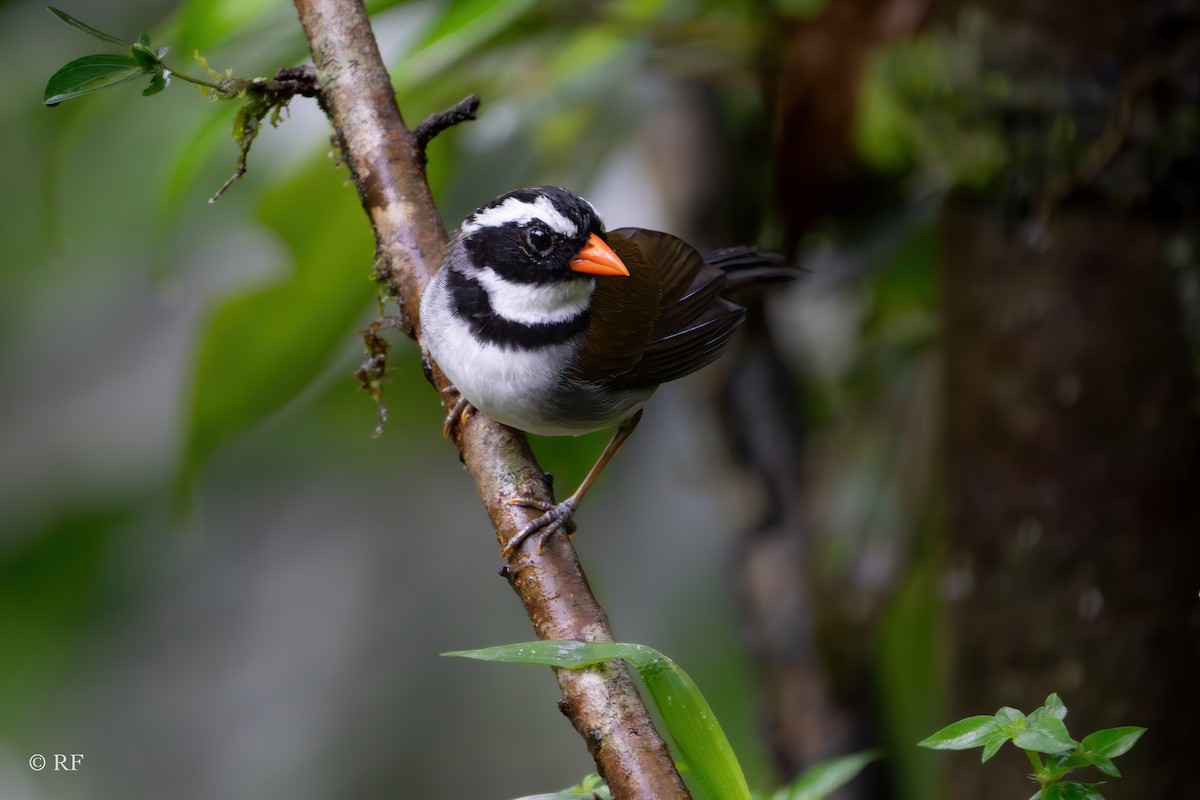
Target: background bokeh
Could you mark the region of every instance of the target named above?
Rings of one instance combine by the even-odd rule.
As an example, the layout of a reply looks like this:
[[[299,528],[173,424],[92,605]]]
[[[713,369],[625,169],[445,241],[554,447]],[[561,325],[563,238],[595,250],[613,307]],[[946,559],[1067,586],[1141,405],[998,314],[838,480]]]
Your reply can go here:
[[[430,146],[429,180],[449,227],[490,197],[523,184],[566,184],[592,199],[608,223],[670,230],[703,247],[752,242],[786,251],[808,270],[803,281],[757,304],[735,356],[656,395],[639,429],[582,508],[576,547],[619,639],[652,645],[682,663],[711,700],[756,788],[767,789],[819,758],[879,745],[888,753],[845,797],[1021,797],[1028,763],[1013,751],[980,768],[974,755],[919,752],[912,743],[954,718],[1064,695],[1076,737],[1101,724],[1151,726],[1107,797],[1177,797],[1196,738],[1177,712],[1198,707],[1197,322],[1200,318],[1197,19],[1195,2],[1060,4],[852,0],[551,2],[540,0],[369,3],[408,124],[477,91],[480,119],[445,133]],[[558,690],[549,670],[444,659],[438,653],[531,638],[480,504],[440,428],[441,415],[410,342],[393,341],[385,429],[352,374],[364,357],[358,331],[379,314],[369,227],[314,102],[301,100],[253,146],[247,175],[213,205],[206,201],[234,169],[233,104],[206,101],[182,80],[146,99],[135,82],[47,110],[39,102],[46,79],[67,60],[106,49],[27,0],[1,4],[0,386],[0,799],[514,797],[569,786],[592,768],[586,750],[554,706]],[[63,2],[64,10],[125,39],[147,30],[175,69],[200,76],[197,49],[214,69],[261,76],[308,58],[291,3],[274,0],[116,0],[96,5]],[[579,481],[605,437],[534,441],[560,489]],[[84,753],[79,772],[30,771],[33,754]]]

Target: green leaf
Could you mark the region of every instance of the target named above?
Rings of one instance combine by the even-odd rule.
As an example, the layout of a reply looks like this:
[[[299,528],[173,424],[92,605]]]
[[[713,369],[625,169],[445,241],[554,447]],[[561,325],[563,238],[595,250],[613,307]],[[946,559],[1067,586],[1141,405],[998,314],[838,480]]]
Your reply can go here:
[[[1025,730],[1019,733],[1013,738],[1014,744],[1023,749],[1050,754],[1062,753],[1073,749],[1079,744],[1070,737],[1065,725],[1062,720],[1054,717],[1045,716],[1032,721]]]
[[[152,76],[150,85],[142,91],[143,96],[150,96],[158,93],[162,91],[169,85],[170,81],[169,72],[166,70],[158,70]]]
[[[151,41],[149,35],[144,31],[139,33],[139,35],[137,43],[141,45],[142,47],[149,48],[150,42]]]
[[[342,185],[342,177],[323,158],[314,160],[300,175],[264,195],[259,215],[286,245],[291,255],[291,275],[271,285],[242,291],[219,304],[213,311],[201,335],[196,365],[186,451],[175,491],[182,495],[189,489],[198,470],[217,448],[277,411],[308,387],[336,352],[354,342],[354,327],[364,316],[377,287],[370,279],[373,247],[368,222],[351,189]]]
[[[149,70],[159,70],[163,68],[162,62],[154,51],[139,43],[136,43],[130,46],[130,51],[134,61],[140,66]]]
[[[981,763],[985,763],[993,757],[1010,737],[998,730],[987,736],[983,743],[984,747],[981,756]]]
[[[128,55],[114,55],[102,54],[82,57],[67,64],[52,75],[45,88],[43,102],[47,106],[54,106],[66,100],[111,87],[143,76],[148,73]]]
[[[513,644],[479,650],[450,652],[443,655],[498,662],[537,664],[562,668],[577,669],[616,659],[624,659],[636,669],[675,744],[679,759],[713,800],[748,800],[751,796],[740,766],[726,737],[707,702],[692,680],[679,666],[657,651],[643,645],[615,643],[589,643],[570,641],[542,641]]]
[[[996,722],[1003,727],[1023,727],[1026,721],[1025,715],[1017,709],[1010,707],[1002,707],[996,712],[995,717]]]
[[[1060,698],[1056,693],[1051,693],[1046,699],[1043,705],[1046,714],[1057,719],[1061,720],[1065,718],[1067,714],[1067,709]]]
[[[1072,751],[1051,755],[1047,762],[1048,770],[1054,775],[1060,777],[1071,771],[1080,767],[1087,766],[1092,763],[1078,748]]]
[[[49,11],[65,23],[94,37],[103,41],[123,47],[129,47],[131,43],[119,38],[103,32],[54,7],[46,6]]]
[[[1096,755],[1092,755],[1088,757],[1091,764],[1092,764],[1103,773],[1111,777],[1117,778],[1121,777],[1121,773],[1112,760],[1104,756]]]
[[[877,750],[871,750],[828,760],[817,764],[808,769],[791,784],[775,793],[771,800],[821,800],[856,777],[866,765],[880,758],[882,754]]]
[[[1095,790],[1093,785],[1072,781],[1055,783],[1045,786],[1042,791],[1042,800],[1104,800],[1103,796]]]
[[[611,793],[607,786],[597,773],[591,773],[575,786],[553,793],[524,796],[516,800],[611,800]]]
[[[962,719],[945,727],[919,742],[918,746],[942,750],[961,750],[983,745],[988,738],[997,733],[997,724],[995,716],[980,715]]]
[[[1100,730],[1086,736],[1081,743],[1081,749],[1087,754],[1092,754],[1112,758],[1122,755],[1130,750],[1137,742],[1147,729],[1143,727],[1133,726],[1125,726]]]

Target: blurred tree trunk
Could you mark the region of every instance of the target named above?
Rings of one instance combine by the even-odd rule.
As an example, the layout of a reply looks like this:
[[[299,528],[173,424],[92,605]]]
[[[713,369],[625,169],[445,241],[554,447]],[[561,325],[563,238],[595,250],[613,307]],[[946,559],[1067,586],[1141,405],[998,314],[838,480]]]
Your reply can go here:
[[[1181,709],[1198,707],[1200,521],[1194,488],[1200,475],[1192,366],[1170,254],[1197,231],[1195,119],[1185,113],[1196,102],[1194,1],[1152,0],[1133,9],[1114,0],[950,2],[938,11],[951,28],[964,6],[987,6],[1002,22],[988,25],[984,76],[1002,78],[1013,100],[985,123],[1004,134],[1011,158],[984,199],[953,194],[942,216],[943,249],[947,563],[938,589],[946,603],[947,720],[1011,705],[1029,709],[1057,690],[1071,708],[1070,728],[1078,736],[1107,725],[1148,724],[1151,733],[1120,764],[1127,777],[1104,786],[1106,798],[1181,797],[1191,727]],[[887,590],[820,574],[804,500],[804,435],[788,370],[752,315],[743,351],[731,361],[724,415],[739,457],[767,486],[763,517],[744,539],[740,571],[749,637],[763,680],[769,742],[785,776],[820,758],[878,743],[883,710],[874,694],[878,612],[888,602]],[[766,74],[776,138],[777,197],[786,249],[795,256],[803,237],[829,217],[864,214],[882,195],[858,162],[852,131],[864,60],[884,44],[911,33],[923,19],[924,3],[839,0],[811,21],[776,26],[778,52]],[[943,756],[935,762],[951,772],[944,798],[1019,798],[1031,795],[1025,758],[1011,748],[982,768],[976,756]],[[899,791],[881,771],[847,788],[857,797],[885,798]],[[1074,151],[1056,151],[1065,138]]]
[[[948,499],[948,560],[943,591],[949,605],[951,718],[990,712],[1005,704],[1029,710],[1057,690],[1071,710],[1068,722],[1076,738],[1102,726],[1147,725],[1150,733],[1119,765],[1127,777],[1104,788],[1106,798],[1183,797],[1193,777],[1194,723],[1182,710],[1200,708],[1197,597],[1200,550],[1196,512],[1197,448],[1190,365],[1173,277],[1164,268],[1164,229],[1153,218],[1126,214],[1104,202],[1091,202],[1057,213],[1050,228],[1051,247],[1039,255],[1024,245],[994,207],[959,198],[945,212],[946,472]],[[1000,800],[1030,792],[1023,757],[1011,752],[1005,765],[981,767],[975,758],[952,758],[949,796]]]
[[[1142,742],[1118,763],[1126,777],[1102,788],[1108,799],[1190,796],[1196,735],[1188,710],[1200,708],[1199,518],[1196,489],[1200,471],[1194,363],[1185,333],[1177,274],[1168,267],[1173,247],[1197,231],[1195,140],[1180,150],[1169,142],[1194,101],[1196,4],[1153,2],[1133,7],[1080,2],[987,4],[1002,22],[995,33],[1037,51],[1037,74],[1009,74],[1017,90],[1047,90],[1060,100],[1037,119],[1067,115],[1092,145],[1076,162],[1007,165],[1006,194],[986,201],[961,194],[950,199],[943,216],[947,561],[941,590],[948,609],[949,719],[992,711],[1004,704],[1028,710],[1056,690],[1071,710],[1068,725],[1077,738],[1097,728],[1131,724],[1150,727]],[[949,758],[949,796],[1001,800],[1030,794],[1025,758],[1012,751],[981,768],[976,758]],[[1088,137],[1088,118],[1070,103],[1107,108],[1108,126]],[[1108,82],[1094,80],[1099,71],[1114,75]]]

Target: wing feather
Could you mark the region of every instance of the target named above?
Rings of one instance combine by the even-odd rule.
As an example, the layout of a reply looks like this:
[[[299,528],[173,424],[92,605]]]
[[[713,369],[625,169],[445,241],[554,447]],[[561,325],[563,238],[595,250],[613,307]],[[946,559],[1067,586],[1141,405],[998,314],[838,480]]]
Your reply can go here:
[[[605,238],[630,269],[630,277],[597,277],[592,307],[592,320],[572,377],[579,380],[607,384],[616,389],[647,388],[685,376],[711,363],[722,353],[744,317],[744,308],[721,296],[724,292],[758,283],[789,279],[796,273],[778,257],[752,248],[727,248],[702,255],[685,242],[669,234],[634,228],[612,230]]]

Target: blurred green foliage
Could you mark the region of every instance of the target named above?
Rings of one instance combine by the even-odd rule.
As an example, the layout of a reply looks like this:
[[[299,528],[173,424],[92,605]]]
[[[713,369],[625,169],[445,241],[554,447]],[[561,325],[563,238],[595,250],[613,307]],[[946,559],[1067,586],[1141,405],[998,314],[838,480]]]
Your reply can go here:
[[[393,346],[384,400],[391,416],[378,445],[370,440],[376,413],[350,376],[362,356],[356,332],[379,313],[370,230],[314,103],[294,102],[280,127],[263,131],[250,154],[247,175],[212,207],[205,201],[235,167],[234,106],[208,103],[177,90],[144,100],[127,85],[47,111],[38,101],[47,77],[81,50],[39,3],[7,4],[0,60],[15,91],[1,103],[9,199],[0,221],[0,365],[5,382],[0,534],[0,629],[10,653],[0,674],[0,795],[13,764],[77,727],[109,748],[109,772],[93,795],[199,797],[215,774],[249,775],[262,756],[238,758],[238,728],[263,718],[303,740],[260,782],[207,796],[372,796],[397,784],[396,757],[414,794],[491,791],[498,771],[520,787],[531,769],[559,770],[560,786],[587,766],[545,753],[565,737],[520,679],[465,679],[425,655],[483,640],[517,641],[527,634],[518,609],[475,587],[492,570],[484,517],[438,432],[440,412],[408,342]],[[899,797],[936,797],[930,756],[908,746],[940,718],[939,581],[943,566],[929,533],[940,524],[939,494],[930,486],[937,379],[939,233],[929,198],[961,186],[1027,195],[1043,176],[1079,165],[1104,123],[1018,87],[1001,54],[987,52],[986,20],[968,16],[875,53],[861,88],[853,135],[866,165],[904,188],[891,207],[813,236],[814,278],[835,281],[794,303],[779,339],[802,384],[814,475],[813,583],[846,600],[845,619],[880,613],[863,646],[878,646],[878,660],[853,692],[877,693]],[[767,129],[760,71],[763,44],[780,20],[818,16],[825,0],[767,3],[673,0],[568,3],[549,0],[381,0],[369,4],[408,124],[477,92],[483,99],[479,120],[448,131],[430,144],[429,180],[450,229],[479,203],[521,184],[597,185],[642,146],[664,107],[681,96],[701,97],[723,134],[721,155],[740,182],[736,228],[770,242],[769,159],[738,132]],[[706,688],[752,786],[776,783],[762,739],[754,682],[730,596],[727,539],[693,541],[681,518],[715,526],[712,494],[739,492],[726,477],[675,510],[594,494],[592,508],[619,507],[640,529],[580,540],[597,590],[621,632],[676,653]],[[145,1],[87,11],[90,22],[113,32],[147,30],[183,64],[196,50],[219,71],[264,76],[308,58],[302,33],[286,0]],[[713,456],[708,419],[650,406],[660,429],[691,419],[674,443],[702,443],[674,461],[659,451],[637,476],[629,452],[604,480],[633,492],[667,476],[685,484]],[[129,777],[140,753],[118,752],[173,743],[158,727],[213,755],[184,786]],[[577,484],[604,443],[605,435],[534,440],[560,488]],[[341,713],[272,717],[252,700],[277,690],[290,714],[336,696]],[[249,709],[193,733],[188,692],[207,705]],[[1182,112],[1164,148],[1193,148],[1199,115]],[[171,490],[195,492],[190,518],[170,515]],[[1027,124],[1015,135],[996,126],[997,108]],[[505,709],[487,728],[479,697]],[[285,646],[266,639],[291,626],[303,630]],[[209,610],[233,644],[203,626]],[[79,796],[38,782],[43,797]],[[693,550],[714,558],[691,573]],[[290,677],[311,666],[325,682]],[[247,628],[265,606],[279,614]],[[657,176],[634,174],[646,194]],[[345,653],[342,673],[325,663]],[[174,678],[195,663],[200,677]],[[1195,263],[1185,241],[1178,261]]]

